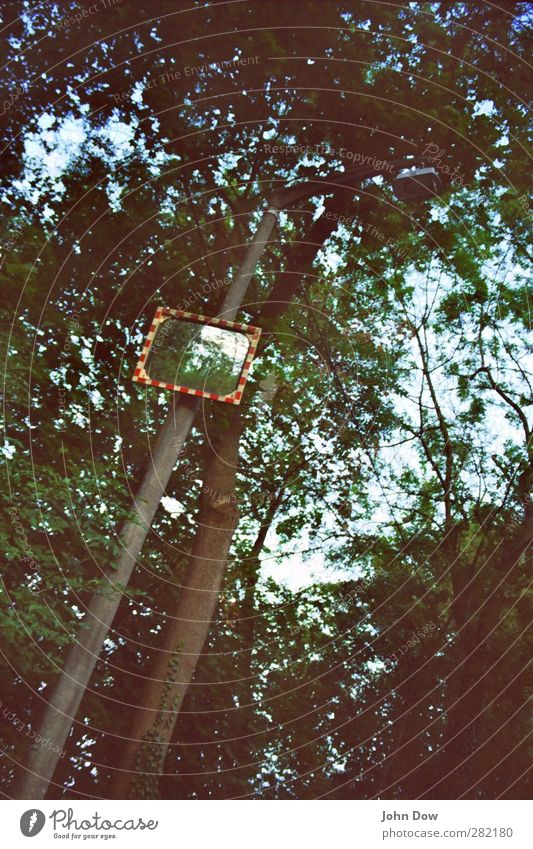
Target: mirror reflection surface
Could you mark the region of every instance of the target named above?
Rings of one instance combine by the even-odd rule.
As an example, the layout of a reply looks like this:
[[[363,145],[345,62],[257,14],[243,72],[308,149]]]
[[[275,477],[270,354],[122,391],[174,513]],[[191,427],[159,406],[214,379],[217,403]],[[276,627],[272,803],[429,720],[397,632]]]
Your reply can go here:
[[[154,337],[145,365],[145,371],[150,379],[226,396],[236,390],[250,343],[248,337],[243,333],[210,325],[202,325],[182,319],[170,317],[160,324]]]

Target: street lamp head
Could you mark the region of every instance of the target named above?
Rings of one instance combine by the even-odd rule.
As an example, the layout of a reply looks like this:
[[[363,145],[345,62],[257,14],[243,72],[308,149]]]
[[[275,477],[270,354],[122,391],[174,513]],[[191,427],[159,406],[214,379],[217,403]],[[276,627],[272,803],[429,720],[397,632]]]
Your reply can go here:
[[[442,190],[442,182],[438,174],[434,168],[430,167],[426,167],[409,170],[401,171],[395,178],[392,183],[394,192],[398,200],[424,200],[433,198],[439,195]]]

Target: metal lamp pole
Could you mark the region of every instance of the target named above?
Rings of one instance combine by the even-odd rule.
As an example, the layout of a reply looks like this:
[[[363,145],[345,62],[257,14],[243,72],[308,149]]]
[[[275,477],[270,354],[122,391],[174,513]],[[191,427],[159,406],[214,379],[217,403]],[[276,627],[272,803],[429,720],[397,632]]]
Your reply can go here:
[[[26,799],[44,798],[95,666],[123,595],[122,588],[128,584],[154,517],[180,453],[193,425],[200,399],[184,396],[175,399],[159,432],[150,460],[134,502],[137,520],[124,522],[119,538],[122,551],[112,571],[108,575],[109,586],[101,591],[95,591],[89,601],[77,639],[68,651],[62,671],[45,709],[39,730],[39,737],[53,745],[57,754],[44,745],[34,744],[15,793],[15,798]],[[245,257],[225,297],[220,312],[228,320],[234,319],[244,299],[251,279],[281,210],[310,196],[357,187],[363,180],[382,172],[374,167],[364,167],[356,170],[277,189],[270,195],[269,204],[247,249]],[[421,157],[391,163],[397,170],[421,162]]]

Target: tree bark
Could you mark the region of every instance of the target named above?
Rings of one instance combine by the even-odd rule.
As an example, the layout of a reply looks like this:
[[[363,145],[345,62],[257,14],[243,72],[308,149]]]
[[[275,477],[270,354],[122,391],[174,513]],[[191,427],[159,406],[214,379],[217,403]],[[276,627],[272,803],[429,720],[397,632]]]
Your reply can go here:
[[[238,521],[238,511],[234,495],[241,424],[239,407],[232,407],[215,414],[215,436],[211,441],[209,458],[206,466],[197,522],[197,529],[186,575],[175,613],[167,626],[161,649],[142,694],[139,706],[112,794],[114,798],[159,798],[159,780],[179,712],[207,638],[221,587],[229,550]],[[224,419],[229,429],[222,429]]]

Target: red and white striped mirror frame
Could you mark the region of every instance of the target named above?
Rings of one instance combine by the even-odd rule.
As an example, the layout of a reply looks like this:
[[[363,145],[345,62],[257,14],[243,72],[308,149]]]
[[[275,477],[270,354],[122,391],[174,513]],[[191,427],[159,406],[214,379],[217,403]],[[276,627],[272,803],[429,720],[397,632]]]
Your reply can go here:
[[[257,347],[261,332],[260,328],[236,322],[210,317],[181,310],[160,306],[156,310],[132,379],[137,382],[212,400],[235,404],[240,403],[249,372]],[[222,395],[151,379],[146,372],[144,366],[153,341],[161,324],[170,316],[180,318],[200,324],[212,326],[238,331],[245,334],[249,340],[249,346],[243,367],[238,379],[237,388],[232,394]]]

